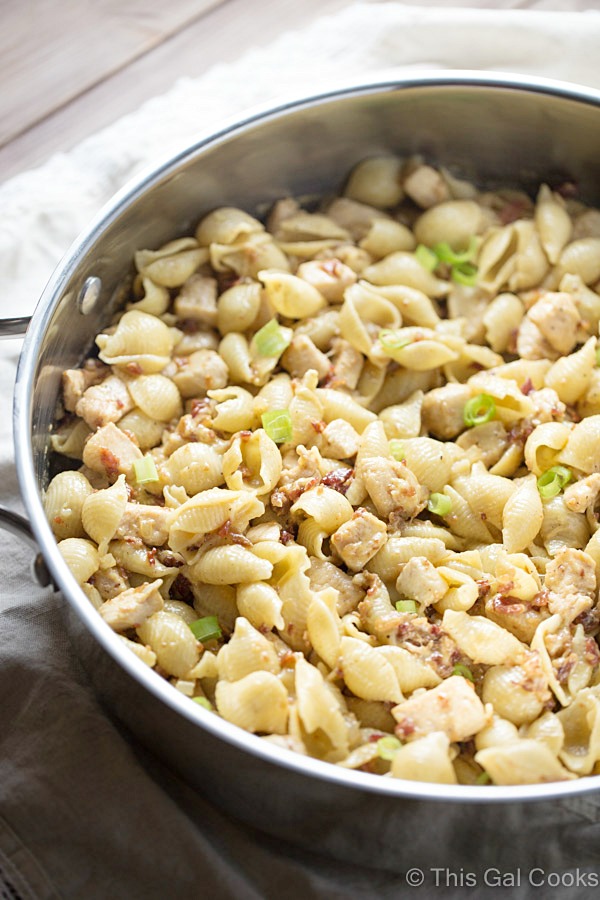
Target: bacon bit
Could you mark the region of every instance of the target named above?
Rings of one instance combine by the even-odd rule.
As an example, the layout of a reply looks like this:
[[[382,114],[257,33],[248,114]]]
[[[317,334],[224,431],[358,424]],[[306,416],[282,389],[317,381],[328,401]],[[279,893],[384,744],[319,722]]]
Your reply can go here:
[[[190,415],[194,418],[202,414],[206,414],[210,409],[210,400],[207,398],[195,398],[191,400]]]
[[[238,433],[241,441],[247,442],[252,436],[252,432],[248,430],[245,430]]]
[[[295,667],[296,663],[294,653],[290,650],[285,650],[279,657],[279,661],[282,668],[290,669]]]
[[[144,372],[140,364],[134,361],[132,361],[126,364],[125,369],[127,373],[133,376],[141,375]]]
[[[322,420],[310,420],[310,424],[313,429],[319,434],[323,432],[326,426],[326,422]]]
[[[572,621],[574,625],[582,624],[585,633],[590,634],[593,632],[597,632],[600,624],[600,610],[594,608],[583,612]]]
[[[566,404],[566,411],[569,417],[572,422],[577,423],[581,421],[581,417],[577,411],[573,406]]]
[[[148,563],[152,566],[156,565],[157,548],[153,547],[155,548],[150,548],[147,552],[147,559]]]
[[[566,682],[569,675],[577,662],[577,657],[575,653],[571,653],[561,665],[556,669],[556,675],[558,682],[562,684]]]
[[[484,600],[490,592],[490,585],[489,581],[483,579],[477,582],[478,588],[478,600]]]
[[[340,260],[336,258],[331,258],[321,263],[320,268],[325,272],[330,275],[334,277],[339,277],[341,264]]]
[[[168,552],[160,552],[158,557],[161,563],[166,566],[179,568],[186,564],[185,563],[184,560],[180,557]]]
[[[507,202],[500,210],[498,215],[502,224],[507,225],[523,217],[523,215],[528,208],[528,204],[524,197]]]
[[[108,448],[102,448],[100,451],[100,459],[101,463],[104,468],[109,479],[118,477],[119,471],[119,460]]]
[[[388,736],[390,736],[385,734],[387,733],[374,733],[369,736],[368,741],[368,742],[373,743],[375,743],[382,738]]]
[[[554,188],[554,191],[564,198],[569,199],[577,197],[579,193],[579,189],[577,183],[572,181],[567,180]]]
[[[219,292],[219,294],[237,284],[242,282],[237,273],[231,270],[216,273]]]
[[[588,665],[595,667],[600,661],[600,650],[594,638],[590,637],[586,641],[585,645],[584,660]]]
[[[527,439],[533,431],[535,426],[533,424],[530,420],[524,419],[511,428],[507,436],[508,442],[514,444],[520,444],[524,445]]]
[[[529,377],[528,377],[524,384],[520,388],[522,393],[527,397],[531,392],[535,390],[533,383]]]
[[[414,722],[411,718],[408,717],[396,726],[395,731],[396,735],[402,740],[407,738],[415,732],[416,728]]]
[[[191,604],[193,603],[194,596],[192,591],[191,584],[187,578],[182,574],[178,574],[171,585],[169,592],[169,596],[173,599]]]
[[[285,545],[289,544],[290,542],[294,541],[294,534],[287,530],[281,528],[280,537],[280,542]]]
[[[64,519],[62,516],[58,515],[56,516],[55,516],[53,520],[55,524],[60,525],[64,524]]]
[[[350,485],[350,483],[354,475],[354,469],[345,469],[341,468],[333,470],[325,475],[322,480],[322,484],[335,490],[345,495]]]
[[[219,537],[229,540],[232,543],[241,545],[247,547],[251,547],[252,545],[251,541],[242,534],[231,530],[231,520],[227,520],[216,532]]]
[[[200,323],[198,320],[191,318],[186,318],[177,320],[176,327],[180,330],[186,334],[194,334],[198,333],[201,329]]]
[[[325,376],[321,379],[320,383],[322,387],[330,387],[335,385],[336,379],[336,375],[335,368],[332,363],[329,368],[329,369]]]

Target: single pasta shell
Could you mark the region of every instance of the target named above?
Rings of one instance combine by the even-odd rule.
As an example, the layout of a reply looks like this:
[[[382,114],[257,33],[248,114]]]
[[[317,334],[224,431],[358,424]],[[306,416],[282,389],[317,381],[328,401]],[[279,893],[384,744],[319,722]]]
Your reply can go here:
[[[287,729],[288,711],[288,698],[286,689],[276,675],[265,671],[252,673],[236,682],[218,681],[216,688],[215,699],[218,713],[226,720],[247,731],[254,733],[285,734]]]
[[[181,617],[172,612],[161,610],[152,615],[141,625],[136,630],[138,636],[143,643],[149,645],[156,655],[158,664],[170,675],[183,678],[198,661],[200,657],[200,649],[197,641],[190,628]]]

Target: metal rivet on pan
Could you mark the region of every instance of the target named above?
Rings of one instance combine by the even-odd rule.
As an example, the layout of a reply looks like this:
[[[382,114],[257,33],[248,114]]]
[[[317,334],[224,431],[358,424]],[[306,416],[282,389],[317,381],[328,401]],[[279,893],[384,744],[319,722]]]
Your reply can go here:
[[[77,302],[78,309],[82,315],[87,315],[91,313],[100,295],[102,284],[100,278],[92,276],[86,279],[80,291]]]

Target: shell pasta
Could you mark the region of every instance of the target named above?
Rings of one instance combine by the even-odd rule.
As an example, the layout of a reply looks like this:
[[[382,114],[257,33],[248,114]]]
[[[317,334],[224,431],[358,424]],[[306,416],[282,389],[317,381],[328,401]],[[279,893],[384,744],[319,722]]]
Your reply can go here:
[[[193,703],[279,747],[378,776],[453,784],[525,784],[600,775],[600,571],[600,234],[590,207],[559,186],[540,185],[533,196],[510,187],[486,192],[422,161],[386,155],[363,160],[349,174],[341,193],[304,206],[289,196],[274,203],[263,222],[245,210],[225,205],[203,216],[194,234],[136,252],[124,309],[96,338],[96,354],[65,374],[52,446],[61,469],[48,484],[44,505],[59,548],[86,596],[126,647]]]

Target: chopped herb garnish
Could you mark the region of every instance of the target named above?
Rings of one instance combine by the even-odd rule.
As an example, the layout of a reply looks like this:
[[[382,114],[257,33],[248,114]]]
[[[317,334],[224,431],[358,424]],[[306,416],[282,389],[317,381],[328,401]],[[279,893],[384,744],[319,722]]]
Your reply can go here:
[[[194,702],[210,711],[212,711],[214,708],[212,704],[206,697],[199,696],[192,698]]]
[[[276,318],[273,318],[257,331],[253,339],[256,350],[260,356],[269,357],[279,357],[284,350],[289,346],[291,339],[281,327],[278,323]]]
[[[406,457],[405,456],[405,452],[403,442],[397,439],[392,439],[389,443],[390,452],[393,458],[398,461],[404,461]]]
[[[137,484],[141,485],[147,483],[159,481],[159,476],[154,459],[149,453],[140,459],[136,459],[133,464],[134,477]]]
[[[416,601],[406,599],[397,601],[395,605],[397,611],[400,612],[413,613],[417,613],[418,609],[418,605]]]
[[[430,496],[428,502],[428,510],[434,514],[442,517],[448,515],[452,508],[452,502],[450,498],[444,494],[436,492],[433,492]]]
[[[543,499],[550,499],[558,495],[563,489],[572,479],[572,473],[570,469],[562,465],[558,465],[549,469],[537,478],[538,491]]]
[[[222,632],[216,616],[207,616],[198,619],[190,623],[189,627],[196,638],[203,643],[213,640],[218,639],[222,637]]]
[[[397,330],[389,329],[381,329],[378,336],[380,342],[385,351],[391,351],[399,350],[411,343],[412,343],[412,339],[407,337]]]
[[[285,409],[268,411],[263,414],[261,418],[264,430],[273,441],[278,444],[284,443],[291,440],[293,432],[292,420],[289,410]]]
[[[452,671],[452,675],[460,676],[473,682],[474,682],[474,678],[472,672],[466,665],[458,664],[453,667]]]
[[[463,418],[465,423],[468,427],[472,427],[486,423],[492,420],[495,414],[496,408],[494,399],[489,394],[481,393],[468,401],[465,405],[463,412]]]
[[[379,757],[387,761],[391,761],[402,745],[399,739],[392,735],[387,735],[377,740],[377,752]]]
[[[418,261],[427,271],[432,272],[434,271],[438,264],[439,260],[435,252],[431,249],[422,244],[419,244],[414,252],[415,257]]]

